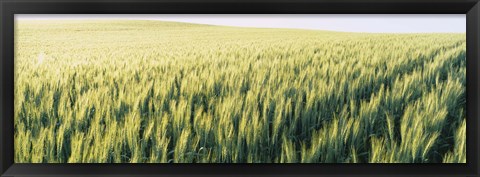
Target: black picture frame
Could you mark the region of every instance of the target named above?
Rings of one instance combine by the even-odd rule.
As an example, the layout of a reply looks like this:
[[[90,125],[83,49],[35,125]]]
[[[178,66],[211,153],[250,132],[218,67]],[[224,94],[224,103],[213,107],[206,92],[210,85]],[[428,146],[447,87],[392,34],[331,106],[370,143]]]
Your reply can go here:
[[[1,38],[0,49],[1,56],[0,65],[0,130],[0,174],[5,177],[22,176],[116,176],[262,176],[413,176],[479,176],[480,143],[479,136],[480,121],[478,121],[479,98],[480,64],[479,49],[480,35],[480,4],[478,0],[256,0],[108,0],[0,0],[0,7]],[[15,164],[13,156],[14,148],[13,104],[14,95],[14,14],[163,14],[161,13],[176,14],[466,14],[467,24],[467,141],[467,164],[461,164]]]

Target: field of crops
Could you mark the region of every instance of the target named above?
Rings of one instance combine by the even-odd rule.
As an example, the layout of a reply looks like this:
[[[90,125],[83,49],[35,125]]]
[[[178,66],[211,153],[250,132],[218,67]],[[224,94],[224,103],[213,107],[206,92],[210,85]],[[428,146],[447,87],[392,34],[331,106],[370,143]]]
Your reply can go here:
[[[259,163],[466,163],[465,113],[466,97],[466,34],[385,34],[353,33],[307,30],[228,27],[157,21],[118,21],[95,20],[47,21],[17,21],[15,35],[15,151],[14,158],[17,163]]]

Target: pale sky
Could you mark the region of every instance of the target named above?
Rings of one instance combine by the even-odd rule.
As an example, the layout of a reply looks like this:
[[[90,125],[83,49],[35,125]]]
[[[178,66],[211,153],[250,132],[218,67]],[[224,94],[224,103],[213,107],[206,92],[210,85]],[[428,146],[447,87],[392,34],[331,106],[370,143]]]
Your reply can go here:
[[[149,15],[141,14],[15,14],[15,20],[83,20],[87,19],[96,20],[112,19],[145,20],[154,20],[184,22],[193,23],[217,25],[247,27],[276,28],[285,28],[304,29],[325,30],[355,32],[396,33],[420,33],[443,32],[466,33],[466,14],[361,14],[147,14]]]

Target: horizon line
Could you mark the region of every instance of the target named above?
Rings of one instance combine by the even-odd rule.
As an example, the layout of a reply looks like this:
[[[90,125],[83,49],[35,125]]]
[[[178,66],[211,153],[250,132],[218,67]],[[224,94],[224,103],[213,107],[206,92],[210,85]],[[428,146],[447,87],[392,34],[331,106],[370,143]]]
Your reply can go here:
[[[117,20],[158,21],[208,25],[232,27],[262,28],[271,29],[290,29],[313,30],[344,32],[367,33],[460,33],[466,33],[466,19],[465,14],[417,15],[410,14],[404,15],[397,14],[379,15],[366,14],[352,15],[341,14],[337,15],[326,14],[306,15],[289,14],[265,15],[255,15],[251,14],[241,15],[214,15],[210,14],[200,15],[174,14],[150,15],[143,15],[129,14],[101,15],[91,14],[87,15],[67,14],[15,14],[15,21],[22,20],[53,20],[63,21],[68,20]]]

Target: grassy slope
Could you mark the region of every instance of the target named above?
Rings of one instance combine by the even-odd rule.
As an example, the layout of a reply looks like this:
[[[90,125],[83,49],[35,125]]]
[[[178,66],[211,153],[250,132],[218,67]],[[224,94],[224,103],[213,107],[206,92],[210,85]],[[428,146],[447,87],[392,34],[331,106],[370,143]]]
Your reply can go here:
[[[30,21],[17,24],[16,38],[15,95],[15,162],[284,162],[465,162],[465,34],[376,34],[346,33],[308,30],[239,28],[152,21]]]

